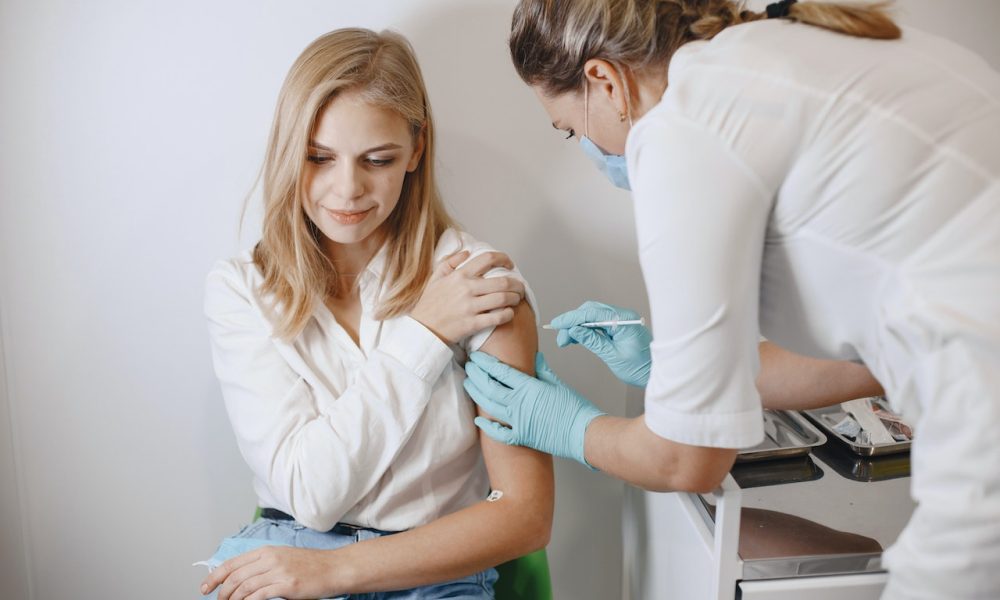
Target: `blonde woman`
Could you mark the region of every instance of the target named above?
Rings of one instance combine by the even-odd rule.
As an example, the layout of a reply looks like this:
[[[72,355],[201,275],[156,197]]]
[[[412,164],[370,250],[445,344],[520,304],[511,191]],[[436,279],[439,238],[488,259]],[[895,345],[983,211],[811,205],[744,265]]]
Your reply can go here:
[[[476,433],[475,408],[462,388],[465,353],[479,348],[500,355],[525,372],[533,374],[537,338],[530,293],[509,259],[454,228],[438,197],[434,176],[434,128],[419,67],[407,42],[397,34],[345,28],[325,35],[311,44],[294,63],[281,90],[263,171],[265,212],[262,238],[250,253],[217,264],[208,278],[205,302],[216,370],[240,450],[252,470],[262,518],[222,544],[201,590],[224,600],[325,597],[383,592],[378,598],[493,598],[494,566],[545,546],[551,529],[553,489],[551,458],[535,451],[504,446]]]
[[[636,325],[592,330],[579,323],[635,318],[634,312],[592,302],[554,319],[562,344],[580,343],[599,355],[622,380],[645,388],[645,416],[631,420],[602,415],[584,396],[561,384],[516,373],[486,354],[473,354],[468,385],[476,402],[507,424],[482,423],[494,438],[574,458],[632,483],[654,490],[708,491],[718,485],[733,463],[737,448],[756,445],[763,437],[759,383],[768,403],[795,409],[845,399],[840,384],[870,386],[870,369],[895,409],[917,425],[912,455],[912,494],[918,505],[904,532],[883,558],[890,572],[884,598],[1000,599],[1000,223],[1000,75],[976,55],[946,40],[897,27],[881,5],[782,1],[756,13],[731,0],[520,0],[515,12],[509,46],[516,68],[558,127],[573,137],[617,186],[630,187],[634,196],[639,256],[651,305],[652,333]],[[810,358],[758,348],[758,333]],[[861,363],[840,368],[828,359]],[[842,371],[842,379],[824,376],[832,368]]]

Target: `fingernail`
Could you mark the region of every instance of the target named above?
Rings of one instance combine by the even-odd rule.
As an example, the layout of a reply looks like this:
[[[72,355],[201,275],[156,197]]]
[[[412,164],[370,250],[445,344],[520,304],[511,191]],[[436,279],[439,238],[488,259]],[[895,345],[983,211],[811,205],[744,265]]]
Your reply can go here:
[[[202,584],[200,590],[203,596],[204,595],[208,593],[208,588],[207,584]]]

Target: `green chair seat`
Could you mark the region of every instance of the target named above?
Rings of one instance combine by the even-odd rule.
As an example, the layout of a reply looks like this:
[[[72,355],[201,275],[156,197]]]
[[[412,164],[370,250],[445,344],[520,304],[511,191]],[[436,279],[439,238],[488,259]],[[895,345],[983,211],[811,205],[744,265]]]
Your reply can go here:
[[[496,567],[500,577],[495,586],[496,600],[552,600],[551,582],[546,550],[543,549],[502,564]]]

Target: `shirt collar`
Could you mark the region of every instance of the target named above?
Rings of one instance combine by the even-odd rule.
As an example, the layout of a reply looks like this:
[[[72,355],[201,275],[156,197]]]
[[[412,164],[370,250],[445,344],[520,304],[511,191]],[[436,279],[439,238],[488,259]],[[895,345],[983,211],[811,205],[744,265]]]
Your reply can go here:
[[[385,241],[366,266],[364,272],[373,276],[376,281],[380,279],[385,271],[388,252],[388,241]]]

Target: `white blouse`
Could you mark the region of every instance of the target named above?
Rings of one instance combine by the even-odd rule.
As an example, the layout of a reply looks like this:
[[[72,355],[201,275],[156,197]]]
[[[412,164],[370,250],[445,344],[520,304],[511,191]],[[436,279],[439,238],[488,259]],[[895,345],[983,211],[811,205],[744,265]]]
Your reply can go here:
[[[358,346],[320,301],[304,330],[288,344],[275,337],[269,301],[260,294],[262,277],[247,251],[239,257],[218,262],[207,277],[205,303],[215,368],[239,448],[254,475],[254,486],[260,506],[280,509],[310,528],[325,531],[339,521],[393,532],[416,527],[479,501],[488,494],[489,485],[474,424],[475,407],[462,388],[466,353],[478,349],[493,331],[488,328],[450,347],[408,315],[379,322],[374,319],[385,258],[384,247],[371,261],[359,279],[362,310]],[[448,230],[435,249],[435,263],[463,248],[472,251],[470,258],[494,249],[464,233]],[[493,269],[486,276],[510,275],[524,281],[518,270]],[[530,289],[526,299],[535,307]]]

